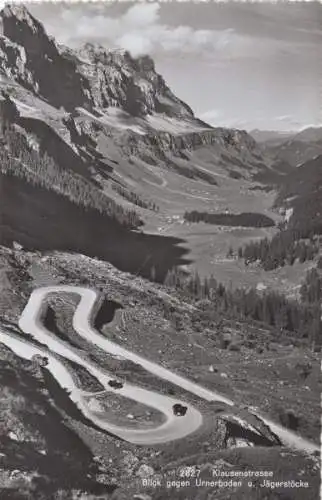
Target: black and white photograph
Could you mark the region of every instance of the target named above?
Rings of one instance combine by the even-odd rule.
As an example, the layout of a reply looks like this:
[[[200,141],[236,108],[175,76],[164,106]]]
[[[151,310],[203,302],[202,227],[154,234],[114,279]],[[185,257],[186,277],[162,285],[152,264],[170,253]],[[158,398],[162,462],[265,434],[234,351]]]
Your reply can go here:
[[[317,500],[320,496],[322,293],[322,3],[313,1],[70,1],[0,2],[0,500]]]

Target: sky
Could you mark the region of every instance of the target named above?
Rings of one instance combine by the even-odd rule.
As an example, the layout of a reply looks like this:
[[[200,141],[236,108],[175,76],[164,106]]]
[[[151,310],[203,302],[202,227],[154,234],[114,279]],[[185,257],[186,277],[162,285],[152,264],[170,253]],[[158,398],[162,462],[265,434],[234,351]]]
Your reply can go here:
[[[232,2],[220,3],[200,1],[196,2],[140,2],[114,1],[83,3],[61,3],[43,2],[26,4],[32,14],[43,23],[48,33],[56,38],[59,42],[75,48],[86,42],[100,43],[108,48],[121,47],[130,51],[133,56],[148,54],[154,59],[157,71],[161,73],[174,93],[192,107],[196,115],[212,125],[242,128],[248,130],[256,129],[269,130],[300,130],[308,126],[321,126],[322,119],[322,4],[313,2],[285,2],[281,1],[273,3]]]

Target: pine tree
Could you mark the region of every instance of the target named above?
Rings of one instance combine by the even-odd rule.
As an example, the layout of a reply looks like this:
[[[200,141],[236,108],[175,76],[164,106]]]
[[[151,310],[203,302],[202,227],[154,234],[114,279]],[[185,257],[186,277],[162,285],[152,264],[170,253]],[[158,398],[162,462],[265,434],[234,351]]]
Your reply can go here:
[[[234,252],[232,246],[229,246],[229,248],[227,252],[227,258],[232,258],[234,254]]]
[[[150,273],[151,281],[155,282],[156,280],[156,269],[154,265],[151,268]]]

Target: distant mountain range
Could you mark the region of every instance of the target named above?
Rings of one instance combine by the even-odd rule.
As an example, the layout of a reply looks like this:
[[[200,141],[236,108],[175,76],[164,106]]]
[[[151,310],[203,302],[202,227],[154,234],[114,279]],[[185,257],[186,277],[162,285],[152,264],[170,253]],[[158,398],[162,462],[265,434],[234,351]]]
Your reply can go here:
[[[283,205],[287,207],[292,207],[293,213],[291,220],[291,226],[299,230],[301,234],[312,232],[314,234],[322,234],[322,127],[309,127],[301,131],[291,134],[287,133],[256,131],[252,131],[251,134],[262,146],[264,151],[277,161],[289,166],[294,167],[283,179],[279,187],[279,193],[276,200],[276,205]]]
[[[322,127],[309,127],[297,133],[294,138],[299,141],[306,142],[313,142],[322,141]]]
[[[280,132],[255,130],[250,132],[250,135],[259,143],[260,143],[265,153],[271,156],[272,160],[285,162],[294,167],[298,166],[315,157],[322,154],[322,127],[310,127],[299,132]]]
[[[271,143],[276,144],[284,142],[286,140],[294,135],[294,132],[288,131],[282,131],[266,130],[254,129],[249,132],[249,134],[259,143]]]

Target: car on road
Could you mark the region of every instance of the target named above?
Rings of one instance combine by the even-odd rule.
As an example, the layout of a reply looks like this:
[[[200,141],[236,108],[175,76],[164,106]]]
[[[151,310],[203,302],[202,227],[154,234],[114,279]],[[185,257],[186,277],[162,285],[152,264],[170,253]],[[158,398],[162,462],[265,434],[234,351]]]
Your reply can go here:
[[[110,386],[115,389],[119,389],[123,388],[123,382],[122,382],[118,380],[111,380],[108,382],[109,386]]]
[[[181,403],[177,403],[172,406],[173,411],[174,415],[179,416],[184,416],[186,413],[188,408],[186,406],[179,404]]]

